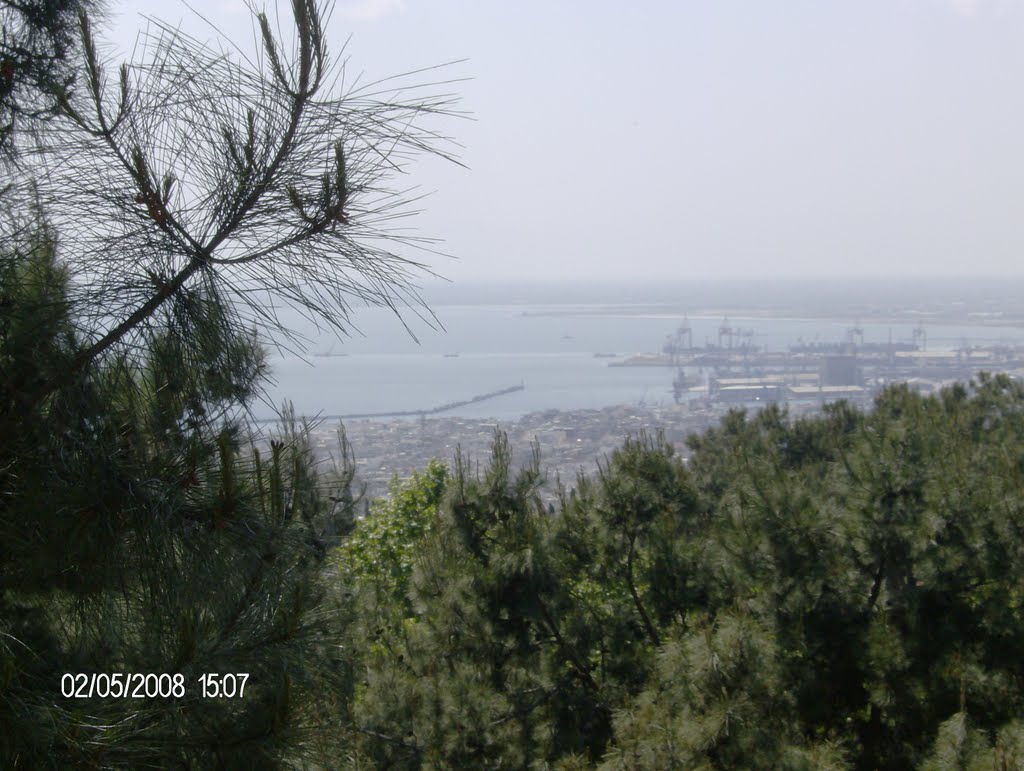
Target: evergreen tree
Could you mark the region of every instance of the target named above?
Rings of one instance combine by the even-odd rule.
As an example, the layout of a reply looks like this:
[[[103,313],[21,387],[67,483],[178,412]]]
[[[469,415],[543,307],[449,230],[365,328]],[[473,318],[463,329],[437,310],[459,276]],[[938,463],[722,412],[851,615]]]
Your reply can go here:
[[[14,158],[16,138],[19,132],[29,129],[40,118],[52,116],[55,105],[52,94],[55,88],[66,87],[74,82],[74,67],[68,58],[79,42],[77,31],[79,13],[87,9],[96,11],[95,4],[86,0],[1,0],[0,5],[0,152],[2,159],[9,162]]]
[[[273,309],[288,302],[344,332],[352,297],[389,305],[416,297],[409,278],[416,265],[390,251],[386,221],[403,211],[388,183],[411,152],[442,150],[442,140],[417,122],[423,115],[447,111],[448,97],[388,98],[387,83],[337,94],[321,23],[323,8],[295,0],[295,49],[285,51],[263,14],[255,17],[263,48],[260,58],[240,63],[160,26],[147,46],[151,59],[121,67],[111,79],[99,56],[87,14],[76,16],[82,78],[24,79],[5,105],[50,104],[53,115],[35,127],[31,156],[11,169],[0,254],[0,724],[0,765],[7,767],[253,767],[336,762],[345,752],[337,721],[352,693],[351,667],[341,646],[343,630],[324,593],[327,548],[353,519],[349,471],[332,476],[315,467],[305,428],[292,419],[264,445],[244,421],[265,372],[264,333],[288,333]],[[67,673],[83,673],[85,698],[68,697]],[[126,678],[164,672],[178,677],[169,682]],[[75,48],[51,42],[50,55],[60,60]],[[5,41],[25,32],[6,16]]]
[[[536,465],[516,478],[500,437],[491,466],[477,478],[458,463],[442,495],[421,478],[398,494],[387,518],[357,527],[378,535],[373,575],[360,591],[391,598],[363,616],[353,717],[362,762],[384,767],[733,768],[1016,768],[1020,763],[1022,601],[1021,450],[1024,445],[1024,387],[1004,376],[985,376],[927,398],[898,385],[885,390],[867,415],[838,403],[819,415],[793,420],[780,408],[729,414],[719,427],[692,439],[688,466],[658,437],[627,440],[590,479],[582,476],[549,513],[542,504]],[[401,549],[392,548],[392,533],[403,534]]]
[[[537,463],[514,475],[507,443],[502,436],[496,441],[493,460],[482,478],[474,478],[462,458],[457,459],[444,500],[418,544],[407,595],[410,605],[396,604],[398,615],[368,630],[361,688],[355,707],[355,722],[363,737],[362,750],[367,761],[377,767],[419,767],[502,768],[525,767],[551,752],[547,707],[554,690],[547,667],[539,666],[538,650],[559,644],[547,598],[555,590],[546,545],[546,514],[535,494],[540,481]]]

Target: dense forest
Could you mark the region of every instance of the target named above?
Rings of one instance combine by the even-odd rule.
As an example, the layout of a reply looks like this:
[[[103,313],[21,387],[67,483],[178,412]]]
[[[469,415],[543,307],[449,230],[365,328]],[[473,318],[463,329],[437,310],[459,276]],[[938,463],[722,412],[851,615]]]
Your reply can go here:
[[[540,498],[544,478],[537,463],[513,474],[500,436],[488,470],[476,476],[459,459],[450,470],[439,464],[401,486],[357,525],[337,553],[339,602],[349,607],[355,683],[351,706],[356,754],[368,767],[751,768],[1021,768],[1024,764],[1022,637],[1024,388],[1005,377],[985,377],[927,398],[897,385],[883,393],[867,416],[839,402],[815,417],[792,420],[774,406],[750,416],[734,411],[718,428],[691,438],[688,464],[656,436],[630,439],[604,463],[597,478],[582,478],[550,508]]]
[[[332,72],[316,3],[294,0],[295,45],[288,50],[262,14],[255,21],[264,56],[241,66],[161,26],[150,40],[155,61],[110,71],[96,52],[88,3],[2,0],[0,248],[0,768],[687,768],[1014,769],[1024,767],[1024,492],[1024,386],[1005,376],[987,375],[929,396],[891,385],[866,414],[841,402],[797,420],[778,407],[732,413],[705,435],[690,437],[688,462],[656,433],[627,438],[593,476],[548,479],[541,453],[514,460],[501,433],[489,458],[440,458],[379,501],[361,499],[343,432],[334,469],[315,463],[304,425],[286,412],[280,433],[262,437],[247,416],[267,374],[265,345],[289,339],[272,303],[288,302],[344,333],[353,299],[394,307],[415,297],[414,264],[381,246],[398,203],[388,184],[400,161],[419,152],[447,154],[443,136],[414,122],[451,111],[449,96],[330,95]],[[379,163],[385,145],[395,164]]]

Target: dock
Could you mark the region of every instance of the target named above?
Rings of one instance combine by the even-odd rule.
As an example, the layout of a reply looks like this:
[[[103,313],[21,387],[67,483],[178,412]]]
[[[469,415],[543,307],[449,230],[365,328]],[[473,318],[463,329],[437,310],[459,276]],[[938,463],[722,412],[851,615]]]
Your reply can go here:
[[[520,384],[477,395],[465,400],[451,402],[431,408],[418,410],[402,410],[367,413],[355,413],[336,415],[321,415],[317,418],[324,420],[348,420],[393,417],[420,417],[438,414],[469,405],[485,401],[512,393],[525,390],[525,384]],[[261,419],[257,422],[276,422],[279,418]]]

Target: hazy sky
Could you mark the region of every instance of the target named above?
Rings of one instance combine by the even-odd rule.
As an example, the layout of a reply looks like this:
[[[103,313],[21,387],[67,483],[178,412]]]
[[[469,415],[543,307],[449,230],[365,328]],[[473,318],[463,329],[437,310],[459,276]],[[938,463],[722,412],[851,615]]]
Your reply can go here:
[[[448,74],[474,78],[458,87],[474,120],[452,120],[445,128],[462,142],[467,170],[429,160],[412,169],[409,181],[433,193],[418,224],[423,235],[439,236],[458,261],[434,259],[436,270],[451,278],[538,277],[836,276],[1024,273],[1024,0],[685,0],[660,2],[431,0],[359,0],[338,3],[329,28],[338,49],[348,36],[349,73],[374,79],[454,59],[469,59]],[[114,42],[126,49],[143,13],[159,16],[210,38],[185,6],[172,0],[114,3]],[[238,0],[215,0],[202,11],[234,39],[252,40],[247,12]]]

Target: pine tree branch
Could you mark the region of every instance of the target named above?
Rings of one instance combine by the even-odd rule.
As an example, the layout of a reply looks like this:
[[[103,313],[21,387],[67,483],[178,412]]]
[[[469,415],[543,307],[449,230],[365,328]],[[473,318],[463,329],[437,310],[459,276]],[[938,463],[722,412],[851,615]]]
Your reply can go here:
[[[593,678],[589,668],[581,661],[573,648],[563,638],[557,625],[543,600],[537,596],[537,600],[546,626],[558,645],[560,651],[569,659],[574,671],[593,692],[600,692],[600,686]]]
[[[627,559],[627,583],[636,608],[641,617],[643,623],[648,636],[655,647],[661,647],[660,638],[649,617],[639,597],[635,584],[633,570],[633,565],[635,550],[635,546],[637,535],[633,532],[630,538],[630,544]]]

